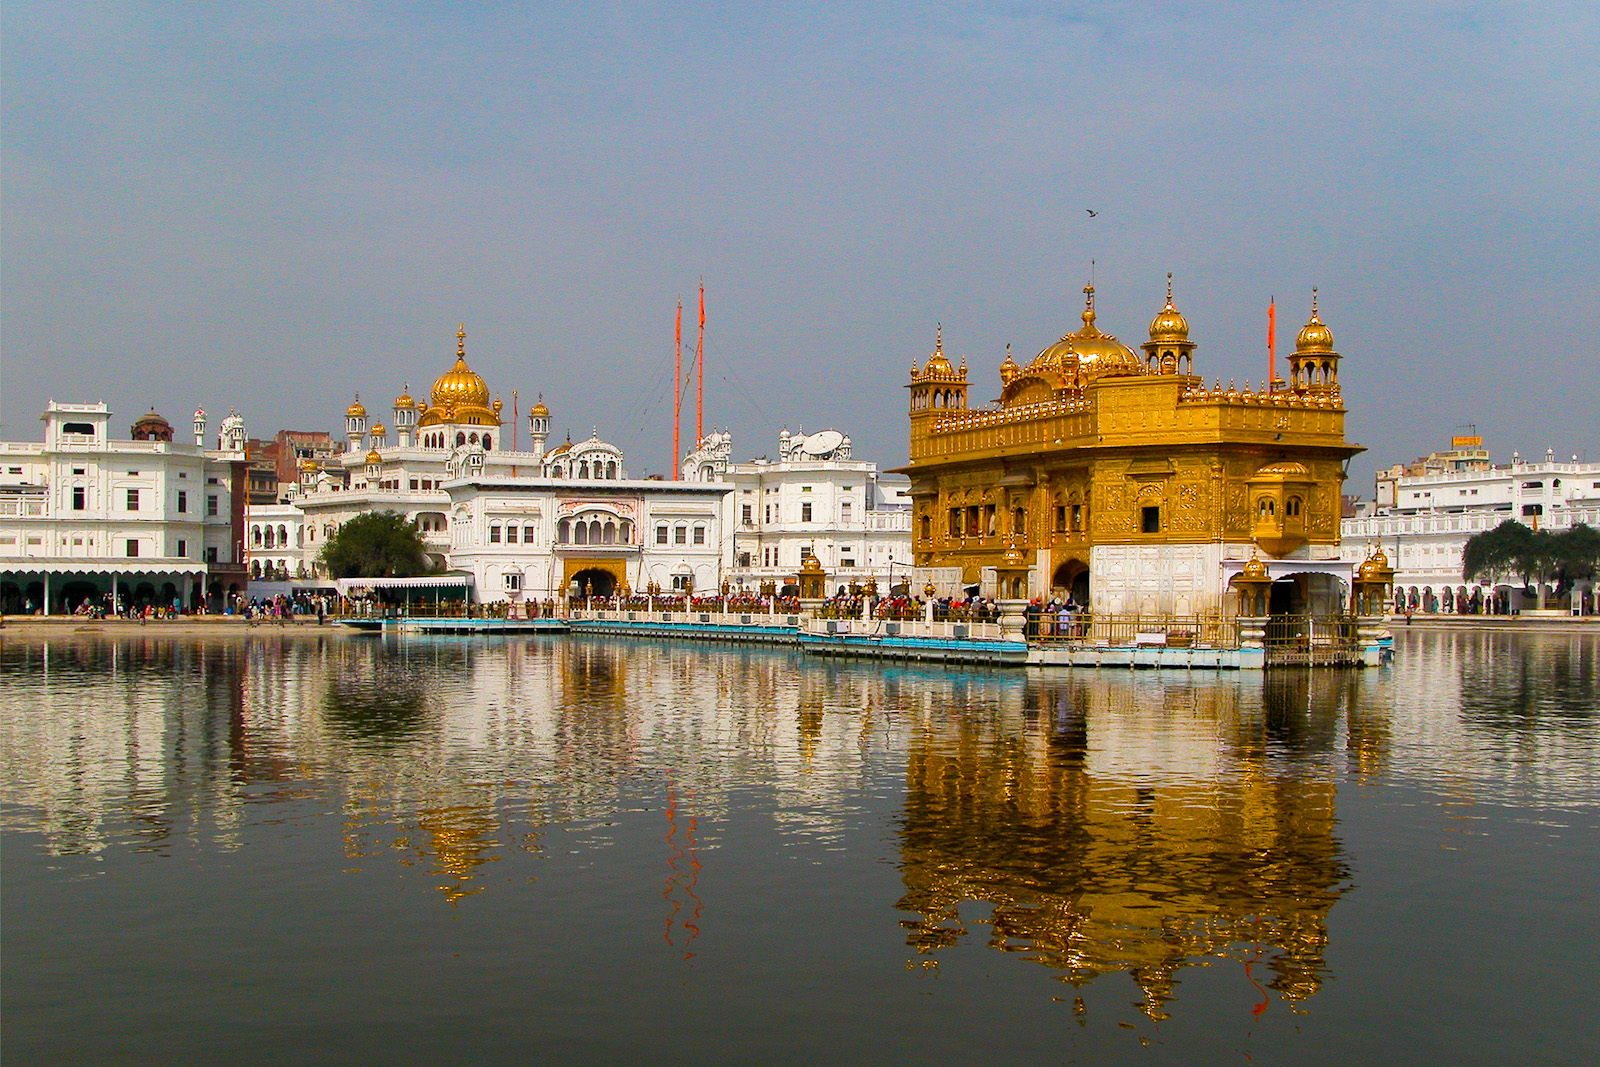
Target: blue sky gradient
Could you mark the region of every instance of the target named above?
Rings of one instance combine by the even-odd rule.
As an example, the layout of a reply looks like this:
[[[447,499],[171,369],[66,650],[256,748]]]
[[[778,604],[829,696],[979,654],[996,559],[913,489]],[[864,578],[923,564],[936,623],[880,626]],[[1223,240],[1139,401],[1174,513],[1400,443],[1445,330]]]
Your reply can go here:
[[[31,440],[45,399],[109,402],[127,424],[152,405],[182,428],[195,407],[242,410],[252,433],[342,427],[342,410],[356,391],[382,417],[405,381],[417,397],[451,364],[456,323],[467,323],[469,362],[509,404],[544,393],[557,434],[598,432],[627,449],[633,474],[664,471],[670,458],[672,305],[690,304],[703,276],[709,305],[706,424],[732,428],[737,457],[773,453],[778,427],[846,430],[861,455],[890,465],[905,459],[904,380],[943,322],[947,352],[970,363],[976,401],[996,396],[1006,343],[1022,361],[1077,324],[1092,260],[1101,326],[1136,348],[1161,304],[1169,269],[1206,378],[1264,378],[1266,302],[1277,296],[1280,355],[1290,349],[1315,284],[1341,354],[1349,436],[1372,450],[1353,464],[1350,489],[1370,495],[1372,469],[1443,446],[1459,424],[1474,423],[1501,460],[1514,450],[1600,458],[1600,377],[1593,338],[1600,240],[1600,5],[1484,3],[374,4],[72,4],[12,0],[0,20],[3,316],[0,435]]]

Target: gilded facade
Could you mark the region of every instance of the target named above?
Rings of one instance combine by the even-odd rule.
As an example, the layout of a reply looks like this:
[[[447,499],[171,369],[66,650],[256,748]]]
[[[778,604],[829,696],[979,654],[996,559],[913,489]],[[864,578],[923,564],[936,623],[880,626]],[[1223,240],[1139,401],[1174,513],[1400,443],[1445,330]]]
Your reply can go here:
[[[1078,602],[1113,613],[1203,614],[1225,609],[1229,582],[1253,555],[1267,560],[1274,578],[1294,579],[1276,594],[1278,610],[1337,610],[1349,590],[1349,565],[1338,562],[1341,491],[1346,463],[1362,449],[1345,441],[1338,352],[1315,304],[1289,359],[1289,377],[1254,388],[1207,383],[1196,373],[1188,323],[1174,305],[1169,277],[1167,298],[1138,353],[1098,327],[1093,286],[1086,286],[1082,324],[1020,366],[1008,352],[1000,368],[1001,397],[989,407],[970,407],[968,367],[952,365],[938,337],[933,354],[910,374],[910,463],[902,470],[913,478],[915,564],[930,576],[1004,596],[1072,595]]]

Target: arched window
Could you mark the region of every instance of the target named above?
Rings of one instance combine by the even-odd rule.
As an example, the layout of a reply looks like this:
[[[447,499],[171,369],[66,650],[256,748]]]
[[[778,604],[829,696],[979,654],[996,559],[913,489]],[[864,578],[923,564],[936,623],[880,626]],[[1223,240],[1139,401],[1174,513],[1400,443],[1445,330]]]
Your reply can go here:
[[[598,544],[602,543],[602,528],[599,520],[591,520],[589,524],[589,543],[594,544]]]
[[[613,461],[609,461],[606,466],[606,478],[614,480],[618,477],[617,468],[617,464]]]
[[[280,525],[278,528],[278,539],[280,546],[287,547],[290,543],[286,526]]]
[[[605,523],[602,532],[602,544],[616,544],[616,525],[609,521]]]
[[[252,525],[252,543],[254,547],[262,547],[262,531],[260,525]]]
[[[1299,516],[1302,508],[1302,500],[1298,497],[1290,497],[1286,504],[1286,515],[1292,517]]]
[[[563,544],[569,543],[571,538],[570,524],[570,520],[563,518],[558,522],[557,529],[557,542]]]
[[[590,475],[589,470],[589,465],[587,461],[584,461],[579,464],[578,479],[583,480],[588,479]]]
[[[473,444],[477,444],[479,439],[477,433],[473,432],[468,436],[468,441]]]
[[[706,528],[704,524],[696,524],[693,528],[693,535],[692,542],[696,545],[704,545],[706,542]]]
[[[456,438],[456,444],[459,446],[466,444],[466,437],[464,433],[458,431]]]
[[[621,523],[620,534],[620,542],[626,544],[632,544],[632,534],[631,523],[625,520]]]
[[[492,450],[492,440],[490,435],[486,433],[483,436],[482,440],[483,446],[486,451]]]
[[[588,523],[580,521],[575,524],[575,536],[577,544],[588,544]]]

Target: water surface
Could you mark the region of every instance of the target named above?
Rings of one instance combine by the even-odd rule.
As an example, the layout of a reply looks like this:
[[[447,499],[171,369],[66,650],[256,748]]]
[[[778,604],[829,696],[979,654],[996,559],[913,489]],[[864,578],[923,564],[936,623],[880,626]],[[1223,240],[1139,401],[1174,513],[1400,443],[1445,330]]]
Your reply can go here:
[[[1595,1061],[1596,869],[1600,867],[1600,639],[1403,632],[1395,666],[1368,672],[966,672],[807,659],[793,652],[573,637],[481,640],[260,634],[232,640],[145,633],[6,638],[0,645],[0,827],[4,834],[4,1045],[7,1064],[870,1063],[1579,1063]]]

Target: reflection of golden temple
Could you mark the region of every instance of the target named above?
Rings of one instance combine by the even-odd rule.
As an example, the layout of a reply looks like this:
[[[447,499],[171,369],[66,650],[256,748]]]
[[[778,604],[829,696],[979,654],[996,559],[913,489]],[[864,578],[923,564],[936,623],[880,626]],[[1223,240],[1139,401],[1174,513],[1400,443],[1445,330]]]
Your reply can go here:
[[[490,808],[475,806],[458,806],[419,812],[419,826],[429,835],[431,847],[420,850],[432,856],[437,871],[451,879],[437,887],[451,904],[482,890],[485,886],[471,884],[481,872],[477,868],[500,859],[496,853],[504,846],[498,839],[500,824]]]
[[[1264,719],[1239,708],[1237,689],[1178,690],[1176,695],[1193,703],[1184,716],[1213,725],[1232,742],[1233,765],[1213,768],[1207,775],[1141,775],[1137,757],[1090,744],[1090,733],[1119,735],[1122,690],[1064,689],[1054,724],[1033,737],[996,737],[981,725],[953,718],[939,731],[920,732],[911,750],[902,838],[903,909],[918,916],[902,923],[918,953],[936,953],[967,936],[961,905],[976,898],[992,905],[990,945],[1057,969],[1076,986],[1108,971],[1127,971],[1145,993],[1142,1009],[1153,1019],[1165,1018],[1179,968],[1213,958],[1245,958],[1261,946],[1273,947],[1271,988],[1291,1003],[1315,994],[1325,974],[1326,919],[1346,874],[1333,833],[1335,784],[1331,777],[1285,774],[1267,765],[1265,730],[1316,733],[1318,723],[1303,721],[1302,692],[1291,683],[1263,706]]]

